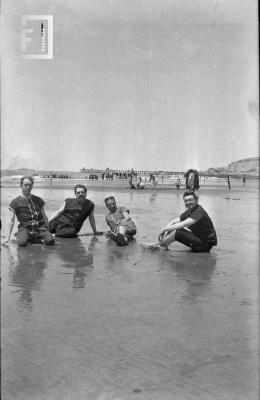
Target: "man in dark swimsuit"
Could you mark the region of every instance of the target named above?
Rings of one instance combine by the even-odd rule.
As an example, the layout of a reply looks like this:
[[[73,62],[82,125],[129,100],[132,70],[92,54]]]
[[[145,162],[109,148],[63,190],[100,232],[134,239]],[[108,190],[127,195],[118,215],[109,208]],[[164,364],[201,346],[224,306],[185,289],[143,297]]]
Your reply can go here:
[[[87,188],[83,185],[79,184],[75,186],[74,190],[76,198],[67,198],[60,209],[50,218],[50,229],[51,233],[55,233],[55,236],[60,237],[64,237],[71,238],[76,237],[82,226],[85,220],[89,217],[89,221],[93,231],[94,235],[102,234],[96,230],[96,226],[94,214],[94,203],[86,198],[87,192]]]
[[[177,241],[191,248],[192,251],[197,252],[209,252],[213,246],[217,245],[217,236],[211,219],[203,207],[198,204],[198,196],[192,191],[186,191],[183,195],[184,202],[187,210],[174,220],[170,221],[160,234],[158,243],[150,244],[145,244],[141,245],[145,248],[153,250],[163,248],[168,249],[168,247],[172,242]]]
[[[21,178],[20,183],[22,194],[11,201],[9,205],[10,214],[10,218],[8,238],[3,244],[9,245],[11,241],[11,236],[16,216],[19,223],[18,228],[18,245],[21,247],[27,246],[28,242],[40,243],[44,243],[47,245],[54,245],[55,240],[49,230],[49,222],[44,209],[45,203],[43,199],[31,193],[33,186],[33,178],[30,176],[25,176]]]
[[[192,191],[186,191],[183,196],[183,199],[187,210],[177,218],[170,222],[162,231],[159,236],[159,242],[160,246],[167,248],[172,242],[177,241],[184,244],[189,247],[195,252],[209,252],[213,246],[217,245],[217,236],[212,221],[207,213],[202,206],[198,204],[198,196]]]

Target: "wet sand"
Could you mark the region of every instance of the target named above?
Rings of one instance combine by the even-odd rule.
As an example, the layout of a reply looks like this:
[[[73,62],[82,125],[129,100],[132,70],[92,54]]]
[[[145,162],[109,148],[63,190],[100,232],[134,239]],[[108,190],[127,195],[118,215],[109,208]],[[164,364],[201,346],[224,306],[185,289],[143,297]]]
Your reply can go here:
[[[258,399],[258,222],[258,190],[240,188],[232,196],[240,200],[226,200],[226,190],[215,189],[214,195],[200,191],[200,202],[212,216],[218,235],[218,245],[208,254],[195,254],[181,244],[173,244],[169,251],[146,251],[141,249],[140,242],[154,241],[160,228],[169,220],[184,211],[181,192],[115,192],[119,205],[128,205],[138,225],[136,240],[127,247],[120,248],[104,236],[98,237],[84,236],[74,239],[58,239],[53,248],[38,244],[18,249],[14,243],[9,250],[2,247],[2,400],[137,400],[208,399]],[[34,193],[46,199],[46,214],[51,215],[72,192],[68,190],[35,188]],[[97,226],[99,230],[107,229],[104,220],[105,208],[103,198],[114,190],[96,190],[89,188],[88,197],[94,201]],[[3,232],[6,236],[7,203],[20,192],[17,188],[2,188]],[[91,231],[88,221],[82,228],[82,233]]]
[[[134,192],[139,190],[130,190],[128,181],[130,179],[122,180],[104,180],[100,179],[96,180],[82,179],[62,179],[56,178],[51,180],[46,178],[36,179],[33,186],[38,189],[57,189],[72,190],[76,184],[85,184],[90,190],[107,191],[115,190],[114,191]],[[181,181],[181,190],[176,189],[176,179],[168,179],[166,178],[162,181],[159,177],[156,185],[150,184],[148,177],[145,182],[144,179],[145,186],[144,192],[148,191],[152,193],[169,191],[174,193],[183,192],[185,185],[185,180],[182,176]],[[219,194],[221,190],[227,194],[227,185],[226,178],[218,178],[210,177],[206,178],[200,177],[200,192],[204,194],[213,194],[217,191]],[[242,178],[230,178],[232,192],[233,194],[243,192],[255,191],[259,185],[259,178],[248,178],[244,187],[243,185]],[[19,178],[13,179],[9,177],[1,177],[1,187],[10,188],[15,188],[19,186]],[[134,179],[133,183],[136,185],[137,182]]]

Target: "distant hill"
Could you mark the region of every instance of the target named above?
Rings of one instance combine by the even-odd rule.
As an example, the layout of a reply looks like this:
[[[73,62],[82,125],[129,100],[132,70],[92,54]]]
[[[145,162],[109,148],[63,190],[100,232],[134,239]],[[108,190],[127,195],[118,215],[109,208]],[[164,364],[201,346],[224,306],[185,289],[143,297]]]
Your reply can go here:
[[[259,177],[259,164],[260,158],[258,157],[250,157],[252,158],[248,158],[236,161],[231,163],[226,167],[220,167],[212,168],[214,167],[209,168],[206,172],[212,174],[228,174],[243,175],[243,174],[257,177],[258,175]]]

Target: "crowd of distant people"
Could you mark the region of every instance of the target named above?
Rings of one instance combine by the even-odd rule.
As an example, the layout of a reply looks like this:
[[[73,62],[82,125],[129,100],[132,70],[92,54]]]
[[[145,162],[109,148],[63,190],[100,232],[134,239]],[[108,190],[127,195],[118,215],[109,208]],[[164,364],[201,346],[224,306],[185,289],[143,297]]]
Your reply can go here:
[[[91,173],[85,176],[85,179],[93,180],[97,180],[101,179],[102,181],[107,180],[107,181],[118,180],[128,180],[130,190],[131,189],[135,189],[139,190],[145,188],[148,182],[148,185],[157,186],[158,180],[154,173],[150,173],[148,178],[144,177],[138,176],[138,173],[134,171],[126,172],[113,172],[108,169],[101,174]],[[177,190],[181,189],[183,184],[187,190],[191,190],[195,191],[200,188],[199,181],[199,172],[195,169],[188,169],[184,175],[184,183],[182,183],[181,178],[177,176],[174,184]],[[42,175],[42,178],[49,179],[52,183],[52,179],[70,179],[73,177],[68,174],[62,174],[52,173]],[[229,190],[231,189],[230,176],[227,174],[225,179]],[[245,173],[242,177],[242,185],[245,186],[246,184],[246,177]],[[161,183],[163,183],[165,178],[164,173],[161,176]]]
[[[67,174],[62,174],[52,173],[54,174],[50,174],[42,175],[43,178],[52,179],[52,178],[57,179],[71,179],[71,175]]]
[[[101,179],[104,180],[109,180],[120,179],[120,180],[132,178],[133,180],[133,178],[137,179],[137,173],[135,172],[113,172],[107,171],[109,172],[103,172],[101,175]]]

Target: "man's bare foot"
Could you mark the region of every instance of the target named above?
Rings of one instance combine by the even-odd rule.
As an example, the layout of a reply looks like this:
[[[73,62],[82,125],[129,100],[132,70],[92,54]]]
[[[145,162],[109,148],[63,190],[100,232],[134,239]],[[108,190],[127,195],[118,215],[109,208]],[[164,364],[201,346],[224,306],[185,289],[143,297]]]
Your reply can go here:
[[[146,250],[160,250],[161,248],[161,246],[157,243],[141,243],[141,247]]]

